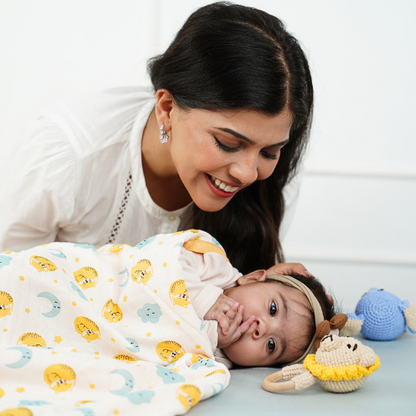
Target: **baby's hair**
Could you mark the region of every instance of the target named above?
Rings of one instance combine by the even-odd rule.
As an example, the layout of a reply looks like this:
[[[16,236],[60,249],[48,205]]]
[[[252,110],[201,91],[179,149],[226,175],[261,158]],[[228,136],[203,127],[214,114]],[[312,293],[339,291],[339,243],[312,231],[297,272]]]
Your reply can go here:
[[[290,276],[302,283],[309,288],[321,306],[324,320],[329,320],[337,314],[334,303],[333,298],[328,296],[324,287],[320,281],[315,278],[306,277],[298,274],[294,274]],[[298,353],[296,358],[301,357],[303,353],[305,353],[307,347],[310,343],[315,333],[316,329],[313,310],[311,305],[311,308],[308,308],[309,314],[302,316],[305,323],[305,330],[297,337],[298,342],[296,346],[298,347]],[[289,363],[277,361],[274,366],[281,366]],[[285,283],[277,281],[276,283],[286,284]],[[267,282],[276,280],[266,280]]]
[[[321,282],[315,278],[306,277],[302,275],[296,274],[289,275],[298,280],[310,289],[318,301],[321,307],[323,314],[325,320],[329,320],[338,313],[334,304],[333,298],[329,296]]]

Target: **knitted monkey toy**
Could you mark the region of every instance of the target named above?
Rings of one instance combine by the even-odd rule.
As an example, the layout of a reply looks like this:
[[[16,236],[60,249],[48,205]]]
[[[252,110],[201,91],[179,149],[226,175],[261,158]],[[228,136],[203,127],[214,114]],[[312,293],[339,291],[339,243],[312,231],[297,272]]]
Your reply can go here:
[[[309,354],[302,364],[296,364],[288,366],[264,379],[263,384],[264,389],[271,392],[279,392],[293,389],[301,390],[313,385],[318,379],[324,389],[331,392],[340,393],[352,392],[360,388],[365,382],[370,374],[378,369],[380,365],[379,359],[371,348],[352,337],[340,337],[336,333],[345,323],[347,319],[346,314],[339,314],[329,321],[324,321],[318,325],[316,332],[317,340],[315,344],[316,354]],[[288,381],[278,382],[283,379]]]
[[[412,303],[407,300],[401,300],[393,294],[382,289],[372,288],[362,296],[357,305],[354,313],[348,313],[348,321],[341,332],[342,335],[353,336],[361,331],[362,335],[368,339],[378,341],[388,341],[396,339],[407,329],[412,333],[416,334],[416,304]]]

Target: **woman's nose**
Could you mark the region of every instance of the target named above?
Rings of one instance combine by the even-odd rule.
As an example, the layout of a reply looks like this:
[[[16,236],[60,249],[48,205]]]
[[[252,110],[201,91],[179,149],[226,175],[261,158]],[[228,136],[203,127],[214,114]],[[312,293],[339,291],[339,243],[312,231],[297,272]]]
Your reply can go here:
[[[258,177],[257,156],[255,155],[249,154],[244,157],[242,157],[230,166],[229,171],[230,175],[237,179],[240,183],[245,185],[249,185],[256,181]]]

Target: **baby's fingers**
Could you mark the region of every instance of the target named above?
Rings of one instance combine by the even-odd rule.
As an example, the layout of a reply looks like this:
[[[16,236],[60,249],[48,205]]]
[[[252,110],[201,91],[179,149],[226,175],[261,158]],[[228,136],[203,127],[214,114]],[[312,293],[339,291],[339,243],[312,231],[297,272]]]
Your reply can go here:
[[[250,329],[252,325],[257,326],[257,324],[255,316],[252,316],[250,317],[238,327],[238,330],[240,334],[240,336],[242,335]]]
[[[221,332],[225,335],[228,333],[230,325],[230,320],[223,314],[222,314],[218,317],[217,322],[221,329]]]
[[[232,321],[236,315],[238,311],[239,305],[239,304],[240,303],[232,301],[234,302],[230,309],[225,313],[225,314],[230,321]]]
[[[231,331],[233,339],[233,341],[237,340],[241,335],[236,335],[237,331],[239,330],[240,324],[241,324],[243,320],[243,315],[244,307],[245,306],[242,305],[238,306],[237,312],[234,317],[233,320],[230,325],[229,331]]]
[[[247,319],[248,320],[242,323],[242,324],[238,326],[232,336],[232,342],[234,342],[238,340],[241,336],[251,328],[251,326],[257,326],[257,322],[255,322],[255,316],[251,316],[251,317]],[[231,324],[230,329],[231,327],[234,324]]]

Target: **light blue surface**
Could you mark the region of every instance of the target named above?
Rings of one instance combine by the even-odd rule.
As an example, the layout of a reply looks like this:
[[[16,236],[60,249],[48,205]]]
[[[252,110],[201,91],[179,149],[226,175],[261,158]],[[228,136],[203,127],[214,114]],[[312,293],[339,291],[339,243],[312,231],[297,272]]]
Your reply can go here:
[[[215,397],[199,403],[186,414],[190,416],[248,415],[252,416],[269,415],[314,416],[337,415],[379,415],[399,416],[416,415],[416,335],[405,333],[396,340],[388,342],[368,341],[359,334],[355,337],[372,348],[380,358],[381,365],[380,369],[371,375],[363,386],[355,392],[344,394],[328,393],[317,383],[307,389],[300,391],[291,391],[277,394],[269,393],[262,389],[262,382],[265,377],[278,370],[269,368],[255,368],[231,370],[231,382],[227,389]]]

